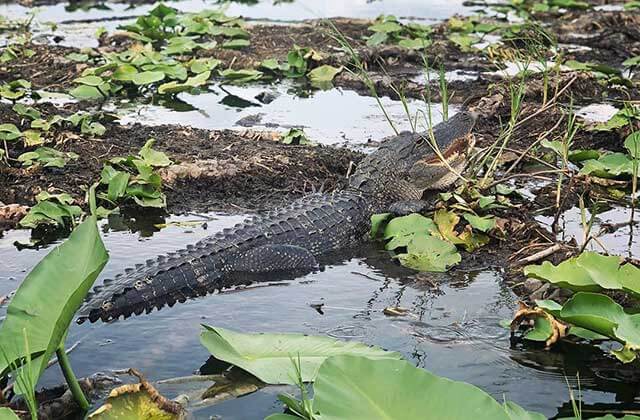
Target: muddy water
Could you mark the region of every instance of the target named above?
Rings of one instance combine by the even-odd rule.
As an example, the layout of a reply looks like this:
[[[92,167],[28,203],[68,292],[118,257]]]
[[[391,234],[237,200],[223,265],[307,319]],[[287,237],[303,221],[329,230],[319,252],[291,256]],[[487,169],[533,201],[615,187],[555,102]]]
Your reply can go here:
[[[357,340],[399,351],[419,366],[453,379],[467,381],[479,386],[500,400],[505,397],[552,417],[568,400],[567,381],[577,387],[577,372],[586,403],[614,403],[617,399],[632,398],[618,390],[624,369],[602,361],[602,355],[580,348],[553,352],[511,345],[508,332],[498,324],[512,315],[516,298],[501,282],[502,273],[490,267],[477,272],[454,271],[448,274],[433,274],[420,281],[415,281],[413,272],[395,265],[383,251],[368,245],[345,253],[345,257],[331,262],[322,270],[289,282],[205,297],[146,315],[110,323],[72,325],[67,343],[81,342],[70,357],[78,375],[135,366],[154,380],[193,374],[208,360],[208,353],[197,341],[201,323],[244,331],[297,332],[329,335],[340,338]],[[151,222],[141,223],[145,231],[132,233],[117,219],[102,225],[103,238],[112,256],[101,278],[113,276],[125,267],[193,242],[242,220],[243,216],[212,215],[205,218],[193,216],[171,217],[169,222],[189,222],[170,225],[158,232]],[[16,251],[13,241],[25,242],[28,238],[26,231],[12,231],[0,240],[0,259],[3,263],[0,279],[0,294],[4,294],[18,286],[20,280],[49,249]],[[243,398],[195,410],[196,419],[219,415],[226,419],[256,419],[279,410],[276,394],[284,388],[268,388]],[[410,309],[410,316],[398,318],[384,316],[383,309],[391,305]],[[43,386],[62,381],[56,368],[45,373]],[[163,391],[171,397],[186,391],[180,387],[164,387]],[[309,304],[324,304],[322,315]]]

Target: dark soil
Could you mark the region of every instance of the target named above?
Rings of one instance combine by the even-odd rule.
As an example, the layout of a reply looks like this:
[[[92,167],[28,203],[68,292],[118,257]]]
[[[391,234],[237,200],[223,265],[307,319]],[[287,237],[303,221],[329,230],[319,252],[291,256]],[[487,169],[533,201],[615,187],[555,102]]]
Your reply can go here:
[[[56,133],[57,150],[77,153],[80,157],[61,169],[39,168],[19,168],[17,161],[10,166],[0,166],[0,202],[33,205],[35,196],[41,191],[51,189],[67,191],[82,204],[87,187],[97,180],[104,164],[109,158],[135,154],[149,138],[156,138],[155,148],[165,152],[176,164],[163,171],[169,212],[204,211],[220,210],[231,211],[254,211],[272,208],[316,189],[330,190],[343,186],[350,163],[359,161],[361,157],[359,153],[343,148],[285,145],[250,132],[242,133],[228,130],[218,131],[201,130],[177,125],[165,125],[153,127],[140,125],[124,126],[108,122],[106,134],[98,139],[65,131]],[[0,107],[0,115],[4,121],[18,123],[7,105]],[[23,150],[11,149],[11,157],[16,158]]]
[[[65,58],[66,55],[77,50],[70,48],[58,46],[30,44],[24,47],[32,50],[36,53],[29,58],[22,56],[8,62],[0,64],[0,82],[5,82],[20,79],[24,79],[31,82],[34,90],[39,89],[51,91],[61,91],[71,87],[71,81],[79,76],[82,71],[87,68],[87,64],[74,62]]]

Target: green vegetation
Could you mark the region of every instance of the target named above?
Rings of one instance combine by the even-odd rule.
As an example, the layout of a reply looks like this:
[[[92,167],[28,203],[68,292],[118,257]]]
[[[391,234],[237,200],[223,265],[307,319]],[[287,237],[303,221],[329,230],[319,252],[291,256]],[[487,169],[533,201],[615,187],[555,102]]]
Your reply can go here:
[[[132,200],[141,207],[149,207],[162,208],[166,207],[166,198],[162,190],[162,180],[156,169],[168,166],[173,162],[163,153],[153,149],[154,139],[149,139],[135,156],[119,157],[110,159],[109,164],[105,165],[102,171],[100,181],[100,189],[106,188],[107,192],[99,192],[97,197],[112,207],[128,200]]]
[[[88,404],[78,385],[64,352],[64,342],[68,328],[74,316],[97,277],[108,260],[108,256],[97,229],[97,221],[95,216],[90,216],[76,228],[67,241],[50,252],[27,276],[16,293],[8,307],[7,316],[0,327],[0,340],[3,357],[0,361],[0,376],[5,376],[11,372],[17,372],[19,379],[13,388],[18,395],[32,395],[39,379],[53,354],[57,354],[59,363],[75,399],[82,408],[87,410]],[[24,335],[24,341],[15,339]]]
[[[78,219],[83,213],[82,209],[78,206],[73,204],[75,200],[68,193],[51,194],[47,192],[41,192],[36,197],[37,204],[30,209],[28,213],[20,222],[21,226],[29,228],[36,228],[42,225],[51,225],[68,228],[75,225]]]
[[[244,334],[217,327],[211,327],[204,325],[204,330],[201,335],[201,343],[218,359],[239,367],[255,376],[262,381],[268,384],[295,384],[296,376],[291,358],[296,358],[301,377],[304,382],[312,382],[316,377],[320,365],[329,357],[340,355],[358,355],[372,359],[401,359],[400,353],[389,352],[376,347],[372,347],[356,342],[344,342],[327,337],[298,334]]]
[[[372,46],[376,46],[382,44],[396,44],[402,47],[410,49],[423,50],[432,44],[430,37],[432,30],[431,26],[415,23],[410,23],[406,24],[400,23],[396,17],[392,15],[382,15],[377,18],[375,23],[368,28],[374,34],[367,38],[367,45]]]

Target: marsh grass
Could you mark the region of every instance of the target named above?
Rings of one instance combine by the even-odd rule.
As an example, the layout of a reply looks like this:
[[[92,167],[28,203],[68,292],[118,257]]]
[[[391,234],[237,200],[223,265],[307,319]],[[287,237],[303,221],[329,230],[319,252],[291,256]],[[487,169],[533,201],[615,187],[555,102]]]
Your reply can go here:
[[[25,354],[24,361],[19,364],[14,361],[10,361],[8,356],[4,349],[0,346],[0,354],[8,365],[10,371],[15,373],[15,384],[23,391],[22,395],[32,420],[37,420],[38,406],[35,391],[36,382],[35,384],[31,374],[32,370],[32,360],[26,329],[23,329],[23,335]]]

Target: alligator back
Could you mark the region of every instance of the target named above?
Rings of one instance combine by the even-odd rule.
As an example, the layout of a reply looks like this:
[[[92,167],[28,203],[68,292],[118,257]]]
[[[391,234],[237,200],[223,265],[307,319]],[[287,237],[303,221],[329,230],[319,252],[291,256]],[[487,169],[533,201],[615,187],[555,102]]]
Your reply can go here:
[[[370,216],[365,199],[356,191],[343,191],[330,194],[313,194],[295,201],[287,206],[250,219],[206,238],[191,246],[127,270],[112,280],[105,280],[104,285],[97,288],[80,312],[79,324],[88,319],[93,322],[99,319],[106,321],[141,313],[196,297],[255,280],[255,275],[249,274],[289,270],[309,261],[305,255],[294,254],[297,249],[308,253],[309,257],[316,256],[360,242],[369,229]],[[278,252],[271,255],[255,255],[252,251],[270,245],[285,245],[284,252]]]

